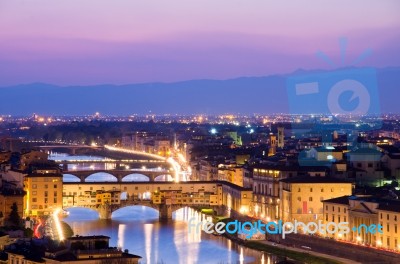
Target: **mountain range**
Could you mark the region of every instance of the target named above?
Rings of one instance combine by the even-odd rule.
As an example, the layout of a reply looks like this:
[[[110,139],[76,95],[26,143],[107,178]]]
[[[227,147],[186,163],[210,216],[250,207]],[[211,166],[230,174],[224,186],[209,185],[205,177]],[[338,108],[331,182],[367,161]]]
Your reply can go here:
[[[267,113],[289,113],[289,108],[287,88],[287,78],[291,76],[312,75],[317,76],[327,71],[319,70],[308,71],[304,70],[299,70],[294,73],[261,77],[243,77],[225,80],[194,80],[170,83],[148,83],[117,85],[110,84],[87,86],[60,86],[42,83],[35,83],[10,86],[0,88],[0,115],[30,115],[34,113],[46,115],[79,115],[92,114],[96,112],[107,115],[156,114],[212,114],[235,113],[240,114]],[[377,84],[381,109],[381,113],[400,113],[399,103],[400,73],[400,67],[391,67],[376,70]],[[304,113],[309,112],[304,108]],[[339,69],[345,71],[348,69]]]

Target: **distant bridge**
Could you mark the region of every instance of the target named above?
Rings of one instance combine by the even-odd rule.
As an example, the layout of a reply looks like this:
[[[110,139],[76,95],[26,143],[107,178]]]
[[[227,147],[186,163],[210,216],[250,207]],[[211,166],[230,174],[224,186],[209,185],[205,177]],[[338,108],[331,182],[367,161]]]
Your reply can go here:
[[[100,150],[104,149],[105,148],[101,146],[83,145],[63,145],[59,144],[61,145],[51,145],[39,146],[38,148],[42,150],[49,151],[53,151],[58,150],[62,152],[67,151],[73,155],[75,155],[77,150],[85,149]]]
[[[136,164],[163,164],[167,163],[163,160],[146,160],[130,159],[118,160],[112,159],[92,160],[81,160],[83,159],[74,160],[68,159],[70,160],[55,159],[54,161],[59,164],[80,164],[91,163],[100,164],[113,163],[121,165]]]
[[[113,170],[102,169],[98,170],[94,169],[95,170],[70,170],[72,171],[65,170],[64,169],[63,174],[69,174],[75,176],[80,179],[80,182],[85,182],[88,177],[94,174],[102,172],[109,174],[115,177],[118,180],[115,182],[123,182],[122,180],[127,176],[133,174],[140,174],[145,176],[148,177],[150,182],[152,182],[159,176],[166,175],[170,175],[172,178],[172,173],[168,170],[146,170],[140,169],[134,170],[136,169],[130,170],[117,170],[119,169]]]

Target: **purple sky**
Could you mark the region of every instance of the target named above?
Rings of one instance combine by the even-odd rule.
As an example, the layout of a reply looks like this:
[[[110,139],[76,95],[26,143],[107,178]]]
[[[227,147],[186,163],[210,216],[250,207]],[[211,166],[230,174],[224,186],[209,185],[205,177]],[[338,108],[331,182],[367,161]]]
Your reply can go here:
[[[0,0],[0,86],[34,82],[44,82],[63,85],[112,83],[117,84],[162,81],[174,81],[205,78],[222,79],[244,76],[256,76],[290,72],[300,68],[306,69],[327,68],[327,64],[317,58],[314,53],[319,50],[324,51],[336,62],[340,62],[338,38],[348,37],[348,53],[345,65],[349,65],[362,51],[370,47],[374,54],[359,66],[383,67],[400,65],[400,0],[377,0],[294,1],[278,1],[256,0],[252,1],[234,0],[170,0],[166,1],[140,0],[67,0]]]

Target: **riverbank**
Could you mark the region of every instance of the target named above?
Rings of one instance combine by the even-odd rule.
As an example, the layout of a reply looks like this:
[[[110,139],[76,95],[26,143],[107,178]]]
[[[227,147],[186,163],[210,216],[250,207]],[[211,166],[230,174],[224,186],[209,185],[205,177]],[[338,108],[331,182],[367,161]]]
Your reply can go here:
[[[236,234],[233,235],[226,233],[222,235],[231,240],[248,248],[263,252],[271,253],[272,254],[295,261],[295,263],[326,264],[337,264],[341,263],[350,264],[357,264],[362,262],[357,262],[349,259],[336,256],[314,251],[307,249],[303,249],[299,247],[291,247],[287,245],[272,242],[264,240],[255,241],[245,240],[239,239]],[[226,222],[237,220],[243,222],[247,221],[252,222],[257,221],[257,219],[246,216],[242,216],[238,219],[226,218],[221,221]],[[218,217],[214,215],[214,219],[218,219]]]
[[[279,244],[271,243],[267,241],[246,241],[242,240],[235,236],[225,233],[222,235],[238,244],[239,244],[248,248],[262,252],[266,252],[277,256],[282,257],[282,259],[292,260],[296,263],[322,264],[339,264],[343,263],[350,264],[358,264],[358,262],[352,262],[351,260],[343,259],[328,255],[305,251],[300,249],[293,249]]]

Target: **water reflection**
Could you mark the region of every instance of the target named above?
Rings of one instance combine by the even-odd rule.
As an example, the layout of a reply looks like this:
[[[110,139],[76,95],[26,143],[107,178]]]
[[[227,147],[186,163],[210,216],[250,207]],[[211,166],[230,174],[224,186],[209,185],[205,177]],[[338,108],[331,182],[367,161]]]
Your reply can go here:
[[[76,234],[83,235],[106,235],[111,237],[110,241],[111,245],[120,247],[123,249],[128,249],[130,253],[136,254],[143,257],[141,263],[177,263],[181,264],[194,263],[225,263],[273,263],[277,260],[274,256],[248,249],[237,244],[221,236],[216,236],[200,232],[188,232],[188,227],[187,220],[191,217],[195,217],[200,220],[208,218],[189,208],[184,208],[176,212],[174,216],[174,221],[163,223],[158,221],[158,212],[154,209],[142,206],[131,206],[113,212],[113,220],[99,220],[98,215],[96,211],[80,208],[69,208],[70,215],[65,219],[71,226]]]

